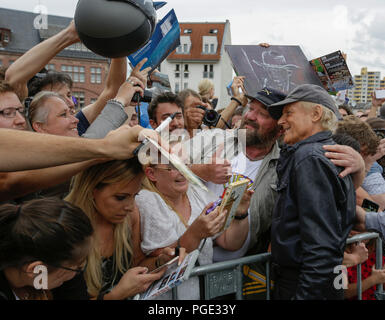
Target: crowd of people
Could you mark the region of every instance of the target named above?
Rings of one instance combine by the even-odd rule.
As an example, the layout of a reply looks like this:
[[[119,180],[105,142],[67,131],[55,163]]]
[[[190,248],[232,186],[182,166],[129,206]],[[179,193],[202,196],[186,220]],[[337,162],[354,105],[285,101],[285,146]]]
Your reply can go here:
[[[29,50],[0,74],[0,299],[9,300],[89,299],[108,300],[130,299],[148,289],[153,282],[161,278],[166,269],[151,273],[178,255],[180,263],[187,253],[199,249],[198,265],[205,265],[271,251],[274,286],[273,298],[278,300],[307,299],[352,299],[356,298],[357,264],[364,265],[363,286],[364,298],[375,299],[373,286],[385,282],[385,271],[374,267],[374,246],[372,242],[346,246],[347,237],[372,229],[383,235],[385,202],[385,121],[379,117],[385,101],[373,97],[371,110],[365,119],[344,105],[338,106],[332,96],[319,86],[308,84],[300,85],[287,94],[268,88],[246,94],[243,75],[235,76],[231,85],[233,96],[226,107],[216,97],[212,81],[203,78],[198,87],[186,89],[177,94],[166,90],[154,96],[147,109],[150,126],[155,130],[172,115],[168,129],[170,140],[166,141],[154,130],[137,125],[135,93],[142,95],[147,87],[150,68],[143,69],[144,60],[132,69],[128,77],[126,58],[112,58],[104,90],[94,103],[79,110],[72,96],[72,80],[68,75],[55,71],[43,72],[44,67],[64,48],[80,41],[73,22],[66,29]],[[214,147],[207,162],[187,163],[189,168],[205,185],[209,192],[190,182],[176,166],[166,161],[141,163],[135,150],[145,138],[152,138],[168,150],[175,144],[186,144],[203,136],[216,136],[241,129],[246,132],[244,150],[225,160],[218,145]],[[208,214],[208,209],[220,198],[235,174],[250,181],[229,228],[222,230],[228,211],[217,208]],[[178,287],[178,299],[198,299],[203,296],[199,277],[192,277]],[[335,287],[335,267],[342,265],[348,268],[348,288]],[[249,273],[258,273],[267,286],[265,264],[255,263],[244,269],[244,282]],[[204,121],[208,110],[219,110],[220,120],[213,125]],[[38,287],[39,267],[48,269],[47,287]],[[170,291],[157,299],[171,299]],[[261,298],[251,294],[250,299]]]

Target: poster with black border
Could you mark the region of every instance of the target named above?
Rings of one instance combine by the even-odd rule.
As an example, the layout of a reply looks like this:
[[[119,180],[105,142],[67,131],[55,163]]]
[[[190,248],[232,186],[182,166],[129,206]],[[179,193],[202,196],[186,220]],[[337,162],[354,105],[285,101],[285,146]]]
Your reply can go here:
[[[226,45],[225,49],[231,59],[234,70],[238,76],[245,76],[245,87],[247,95],[252,95],[266,87],[278,90],[286,94],[299,85],[304,84],[313,84],[322,86],[321,82],[314,71],[306,57],[299,46],[283,45],[274,45],[267,47],[263,47],[259,45]]]

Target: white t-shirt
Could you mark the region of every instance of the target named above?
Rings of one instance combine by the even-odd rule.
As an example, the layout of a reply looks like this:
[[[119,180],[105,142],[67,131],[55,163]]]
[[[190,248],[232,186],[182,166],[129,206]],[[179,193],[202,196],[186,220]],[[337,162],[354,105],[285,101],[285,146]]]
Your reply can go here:
[[[239,153],[231,162],[233,176],[236,174],[241,174],[249,178],[254,181],[254,179],[258,172],[263,160],[252,161],[247,158],[244,153]],[[246,254],[249,245],[250,239],[250,230],[248,236],[242,247],[236,251],[228,251],[216,245],[214,248],[213,262],[217,262],[235,259],[242,257]],[[210,191],[211,191],[219,198],[223,193],[224,189],[224,185],[220,185],[209,182],[207,182],[206,185]],[[248,216],[249,222],[249,231],[250,229],[250,215]]]
[[[141,248],[146,255],[157,249],[167,247],[175,242],[185,233],[186,228],[175,211],[171,209],[157,193],[142,189],[136,198],[136,202],[140,212],[141,226],[141,238],[142,236]],[[214,200],[212,197],[200,188],[190,184],[187,193],[191,208],[191,215],[188,223],[189,227],[193,222],[202,212],[206,205]],[[178,299],[184,300],[189,299],[195,300],[200,298],[199,291],[199,281],[198,277],[193,277],[178,286]],[[201,266],[213,263],[213,243],[211,238],[207,238],[199,256],[198,261]],[[167,300],[171,299],[171,292],[167,292],[159,297],[160,300]]]

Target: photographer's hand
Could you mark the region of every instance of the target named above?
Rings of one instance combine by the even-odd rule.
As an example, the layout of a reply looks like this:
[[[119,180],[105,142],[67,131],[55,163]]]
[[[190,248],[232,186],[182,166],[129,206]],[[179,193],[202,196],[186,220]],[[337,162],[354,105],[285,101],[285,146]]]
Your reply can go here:
[[[142,97],[144,94],[144,85],[138,78],[134,77],[130,77],[127,81],[123,83],[119,89],[119,90],[115,99],[116,100],[120,102],[126,107],[131,103],[133,97],[136,92],[139,92]]]
[[[194,129],[198,129],[202,123],[203,118],[205,114],[205,111],[199,108],[195,107],[189,107],[185,112],[185,118],[186,128],[190,135],[191,136]]]

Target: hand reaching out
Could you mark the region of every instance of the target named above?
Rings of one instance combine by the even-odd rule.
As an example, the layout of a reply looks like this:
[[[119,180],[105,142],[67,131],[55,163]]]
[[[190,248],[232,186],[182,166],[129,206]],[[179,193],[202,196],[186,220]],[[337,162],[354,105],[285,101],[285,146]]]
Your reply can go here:
[[[137,78],[142,82],[140,83],[144,84],[143,89],[144,89],[147,83],[147,80],[148,74],[151,69],[151,67],[148,67],[142,70],[141,69],[148,59],[146,58],[145,58],[139,62],[134,68],[131,73],[130,78],[133,77]]]
[[[381,107],[385,102],[385,99],[377,99],[375,95],[375,92],[372,92],[371,97],[372,95],[372,105],[377,108]],[[380,90],[385,90],[385,88],[381,88]]]

